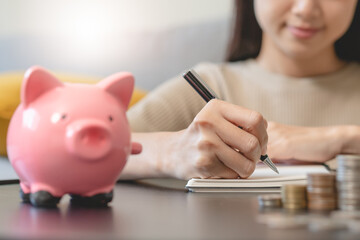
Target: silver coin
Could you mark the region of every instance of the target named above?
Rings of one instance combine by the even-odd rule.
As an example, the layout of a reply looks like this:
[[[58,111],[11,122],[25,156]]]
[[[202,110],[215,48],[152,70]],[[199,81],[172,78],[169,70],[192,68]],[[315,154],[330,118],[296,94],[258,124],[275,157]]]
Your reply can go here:
[[[258,198],[258,200],[264,200],[262,201],[273,200],[281,200],[281,195],[279,194],[262,194],[264,195],[259,195]]]
[[[351,182],[345,182],[343,183],[339,183],[335,186],[337,186],[337,191],[343,191],[341,190],[348,191],[353,191],[360,192],[360,184],[355,183]]]
[[[350,200],[359,201],[360,199],[359,195],[355,195],[350,193],[345,194],[341,193],[342,194],[338,194],[338,199],[346,199]]]
[[[344,198],[340,198],[339,196],[338,201],[338,203],[342,205],[360,205],[360,200],[358,199]]]
[[[360,186],[355,186],[350,184],[348,185],[344,184],[340,186],[337,186],[337,187],[336,191],[339,192],[350,192],[359,194],[360,192]]]
[[[339,163],[339,161],[336,169],[336,172],[341,171],[345,171],[358,170],[360,167],[360,160],[358,164],[358,162],[354,163],[356,162],[353,162]]]
[[[349,167],[354,168],[358,168],[360,165],[360,160],[345,160],[341,161],[342,160],[338,161],[337,162],[337,168],[345,167],[347,168]]]
[[[258,201],[260,205],[266,205],[270,206],[271,205],[277,205],[281,206],[282,203],[281,200],[260,200]]]
[[[358,175],[346,175],[340,174],[342,175],[337,175],[337,182],[350,182],[359,183],[360,185],[360,176]]]
[[[359,201],[360,203],[360,196],[358,195],[356,195],[348,193],[346,194],[338,194],[338,199],[341,200],[339,199],[344,200],[348,200]]]
[[[338,203],[338,205],[337,205],[339,209],[343,210],[347,210],[351,209],[351,211],[360,210],[360,204],[355,204],[357,205],[351,204],[344,204]]]
[[[334,211],[332,212],[331,213],[331,218],[342,219],[359,219],[360,221],[360,211]]]
[[[259,195],[258,198],[258,202],[260,206],[260,207],[265,208],[278,208],[282,206],[281,195],[279,194],[268,194],[266,195]]]
[[[338,175],[340,173],[357,174],[358,172],[358,168],[350,167],[339,166],[336,171],[336,175]]]
[[[338,202],[338,206],[347,206],[360,207],[360,202],[356,202],[358,203],[354,202],[350,203],[348,199],[347,202],[339,201]]]
[[[360,168],[360,166],[350,166],[344,165],[340,165],[338,166],[337,167],[336,172],[352,171],[358,171]]]
[[[349,168],[345,168],[340,166],[340,168],[339,166],[336,172],[336,175],[343,174],[348,174],[359,175],[359,170],[358,172],[357,168],[352,168],[354,167]]]
[[[281,208],[282,206],[282,204],[281,203],[267,202],[263,202],[259,203],[260,208]]]
[[[338,182],[336,186],[336,191],[344,190],[345,191],[347,190],[352,191],[356,191],[360,189],[360,187],[357,183],[351,182]]]
[[[336,171],[336,173],[341,172],[351,172],[351,171],[355,172],[359,170],[360,168],[360,164],[359,166],[357,165],[353,166],[343,165],[338,165]]]
[[[340,154],[336,156],[336,159],[337,161],[341,160],[339,161],[356,160],[360,160],[360,155],[352,154]]]
[[[339,209],[345,211],[358,211],[360,210],[360,206],[346,205],[338,205]]]
[[[337,161],[337,169],[359,169],[360,167],[360,161],[347,161],[341,162]]]
[[[359,192],[358,188],[338,188],[337,191],[338,194],[342,194],[345,195],[349,194],[357,196],[360,196],[360,190]]]

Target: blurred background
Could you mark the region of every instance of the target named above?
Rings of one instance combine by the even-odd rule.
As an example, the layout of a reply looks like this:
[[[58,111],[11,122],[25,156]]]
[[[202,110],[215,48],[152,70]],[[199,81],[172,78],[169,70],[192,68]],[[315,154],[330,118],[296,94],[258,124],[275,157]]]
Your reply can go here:
[[[0,72],[15,71],[23,71],[33,65],[40,65],[52,71],[57,72],[89,76],[101,78],[119,71],[129,71],[134,74],[137,87],[147,90],[151,90],[162,82],[179,74],[199,62],[206,61],[218,62],[223,61],[229,36],[233,9],[233,0],[74,0],[0,0]]]

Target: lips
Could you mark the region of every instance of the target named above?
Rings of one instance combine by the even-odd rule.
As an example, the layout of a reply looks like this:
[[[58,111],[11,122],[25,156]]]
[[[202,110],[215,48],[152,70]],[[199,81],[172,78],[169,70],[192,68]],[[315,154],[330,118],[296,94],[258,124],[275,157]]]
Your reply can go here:
[[[288,28],[292,35],[296,37],[297,38],[304,39],[308,39],[316,35],[320,30],[321,29],[315,28],[307,28],[292,26],[288,26]]]

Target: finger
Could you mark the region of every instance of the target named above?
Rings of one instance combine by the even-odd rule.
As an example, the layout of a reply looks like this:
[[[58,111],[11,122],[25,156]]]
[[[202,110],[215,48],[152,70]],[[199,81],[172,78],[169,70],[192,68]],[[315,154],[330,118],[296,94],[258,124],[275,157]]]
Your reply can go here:
[[[196,148],[198,149],[198,155],[194,157],[195,161],[193,164],[193,168],[189,176],[195,177],[206,178],[238,178],[239,176],[236,172],[224,164],[219,160],[217,152],[219,151],[219,148],[225,145],[212,129],[208,128],[202,128],[201,130],[202,136],[196,144]]]
[[[223,142],[228,145],[238,150],[246,156],[246,158],[250,159],[256,163],[260,158],[261,153],[262,155],[262,150],[259,139],[255,136],[239,128],[233,124],[229,122],[224,119],[219,118],[214,125],[214,131]]]
[[[245,114],[249,114],[250,115],[246,116],[245,115],[247,123],[237,126],[241,126],[243,130],[255,136],[258,140],[262,150],[265,150],[267,144],[268,138],[267,132],[266,129],[266,124],[262,115],[254,111],[245,111]],[[234,118],[231,113],[226,112],[222,112],[222,115],[225,119],[234,124]],[[234,106],[237,107],[239,106]]]
[[[230,169],[235,172],[239,177],[245,178],[249,177],[253,172],[255,168],[257,160],[260,156],[259,152],[256,160],[252,160],[247,158],[238,152],[228,145],[214,132],[212,128],[203,128],[201,129],[203,136],[200,142],[199,140],[198,147],[204,159],[213,159],[213,161],[201,161],[196,164],[196,166],[202,169],[206,169],[210,172],[208,174],[212,176],[224,176],[227,172],[229,168]],[[226,123],[230,126],[234,128],[239,131],[240,129],[230,123]],[[224,166],[228,168],[228,169],[224,169]],[[251,135],[254,139],[256,137]],[[249,134],[243,131],[244,133]]]
[[[265,126],[266,130],[268,127],[268,123],[266,119],[264,119]]]
[[[192,170],[190,174],[189,173],[190,178],[221,178],[232,179],[237,178],[239,177],[238,173],[233,170],[225,165],[220,161],[219,160],[215,154],[210,154],[206,152],[207,153],[202,153],[195,161],[195,166]]]
[[[216,179],[218,178],[229,179],[235,179],[239,177],[239,174],[235,171],[225,165],[220,161],[217,161],[216,166],[217,167],[214,167],[210,173],[210,177],[208,178],[212,178]]]
[[[209,102],[212,108],[217,108],[219,111],[222,117],[237,126],[240,126],[244,130],[255,136],[258,139],[263,152],[266,148],[266,146],[268,137],[266,132],[267,124],[266,120],[264,119],[262,115],[255,111],[250,110],[246,108],[232,104],[219,100],[214,99]]]
[[[224,146],[220,148],[217,154],[219,159],[224,165],[228,167],[234,171],[242,178],[248,178],[254,171],[256,166],[256,162],[258,162],[247,158],[243,155],[232,148],[225,144],[224,145]]]

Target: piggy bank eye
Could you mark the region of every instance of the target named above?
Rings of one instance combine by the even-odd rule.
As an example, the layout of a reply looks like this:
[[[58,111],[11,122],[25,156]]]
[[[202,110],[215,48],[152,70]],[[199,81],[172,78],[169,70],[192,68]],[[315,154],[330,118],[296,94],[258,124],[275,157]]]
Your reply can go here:
[[[67,114],[63,113],[62,114],[60,113],[54,113],[51,117],[51,121],[54,123],[58,123],[60,121],[64,121],[68,118]]]
[[[111,123],[113,120],[114,120],[112,116],[110,114],[108,118]]]

